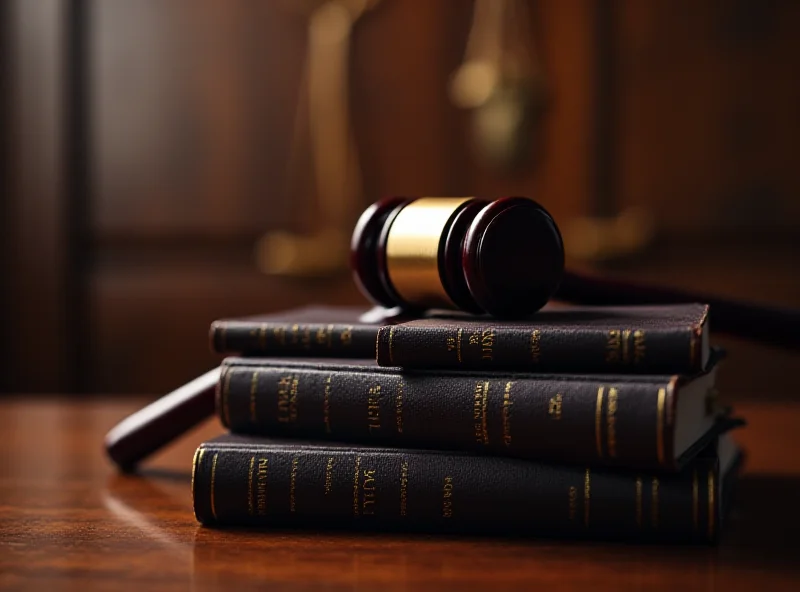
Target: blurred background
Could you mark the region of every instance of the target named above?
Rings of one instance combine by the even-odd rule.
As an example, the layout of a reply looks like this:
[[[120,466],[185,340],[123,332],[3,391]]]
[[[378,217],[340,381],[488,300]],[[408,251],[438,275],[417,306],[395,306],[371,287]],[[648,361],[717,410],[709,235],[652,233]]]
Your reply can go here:
[[[565,235],[570,266],[770,303],[800,306],[800,281],[795,270],[800,218],[800,3],[790,0],[3,0],[0,4],[0,165],[2,173],[0,326],[0,393],[162,394],[218,363],[208,346],[207,329],[215,318],[271,312],[307,303],[364,304],[347,268],[347,241],[359,212],[383,195],[527,195],[550,209]],[[797,354],[724,338],[731,359],[719,378],[722,400],[795,398]]]

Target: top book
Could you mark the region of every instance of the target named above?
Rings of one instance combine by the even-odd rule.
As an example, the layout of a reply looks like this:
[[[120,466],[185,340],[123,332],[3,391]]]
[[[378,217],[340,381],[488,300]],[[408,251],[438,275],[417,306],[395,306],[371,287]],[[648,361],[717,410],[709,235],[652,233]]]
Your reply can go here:
[[[379,365],[415,369],[506,370],[551,373],[572,373],[694,374],[706,368],[710,357],[708,317],[709,307],[703,304],[583,307],[549,305],[527,319],[516,321],[503,321],[489,317],[436,311],[417,318],[399,315],[393,310],[316,306],[305,307],[268,315],[222,319],[212,322],[209,334],[211,349],[219,353],[256,356],[327,357],[375,359]]]

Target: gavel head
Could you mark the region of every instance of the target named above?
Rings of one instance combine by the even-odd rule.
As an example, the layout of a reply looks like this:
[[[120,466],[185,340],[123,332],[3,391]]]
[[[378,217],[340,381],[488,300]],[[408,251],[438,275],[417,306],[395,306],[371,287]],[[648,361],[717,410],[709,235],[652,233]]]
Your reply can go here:
[[[524,317],[540,309],[552,296],[559,284],[564,270],[564,251],[561,235],[552,217],[541,205],[525,197],[506,197],[493,200],[473,197],[455,198],[433,197],[389,197],[373,204],[362,214],[354,230],[351,245],[351,265],[357,284],[363,293],[375,303],[388,307],[400,306],[409,309],[451,309],[506,318]]]

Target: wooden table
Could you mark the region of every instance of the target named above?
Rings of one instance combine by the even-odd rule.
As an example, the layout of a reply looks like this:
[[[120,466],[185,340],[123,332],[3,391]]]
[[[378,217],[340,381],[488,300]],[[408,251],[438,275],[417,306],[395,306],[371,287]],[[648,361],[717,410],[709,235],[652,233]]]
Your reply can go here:
[[[284,590],[483,590],[536,587],[614,590],[631,587],[670,590],[800,589],[800,403],[766,403],[738,407],[750,424],[738,436],[751,457],[723,543],[717,548],[620,545],[406,535],[211,530],[198,525],[193,516],[190,495],[190,462],[197,443],[222,429],[212,420],[148,462],[140,475],[119,475],[103,455],[102,436],[114,423],[143,404],[139,400],[71,402],[63,399],[0,399],[0,432],[5,443],[0,460],[0,584],[4,589],[155,590],[278,588]]]

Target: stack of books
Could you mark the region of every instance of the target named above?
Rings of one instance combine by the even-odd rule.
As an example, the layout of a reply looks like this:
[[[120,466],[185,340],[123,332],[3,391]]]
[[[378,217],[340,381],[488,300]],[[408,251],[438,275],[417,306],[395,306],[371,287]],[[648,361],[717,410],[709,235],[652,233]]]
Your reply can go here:
[[[547,307],[527,320],[511,322],[460,314],[435,314],[413,319],[388,315],[388,311],[313,307],[271,316],[217,320],[209,330],[213,349],[224,355],[216,397],[217,414],[229,433],[201,444],[194,455],[192,486],[196,518],[205,525],[334,528],[464,533],[486,532],[544,537],[701,542],[717,542],[742,456],[730,434],[741,422],[719,405],[715,386],[723,355],[709,343],[708,307],[701,304],[627,307]]]

